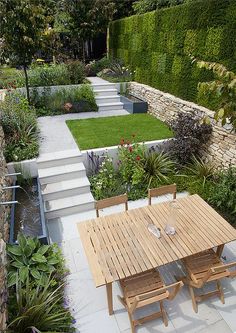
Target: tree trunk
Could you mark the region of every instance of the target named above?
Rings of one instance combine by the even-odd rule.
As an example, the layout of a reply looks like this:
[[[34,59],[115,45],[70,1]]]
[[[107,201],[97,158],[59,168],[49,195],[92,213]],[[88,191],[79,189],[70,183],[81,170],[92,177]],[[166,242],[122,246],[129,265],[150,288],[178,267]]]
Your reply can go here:
[[[30,103],[29,85],[28,80],[27,67],[25,63],[23,66],[23,68],[25,76],[25,80],[26,94],[29,105]]]
[[[82,41],[82,45],[83,59],[84,64],[86,60],[85,49],[85,43],[83,38]]]

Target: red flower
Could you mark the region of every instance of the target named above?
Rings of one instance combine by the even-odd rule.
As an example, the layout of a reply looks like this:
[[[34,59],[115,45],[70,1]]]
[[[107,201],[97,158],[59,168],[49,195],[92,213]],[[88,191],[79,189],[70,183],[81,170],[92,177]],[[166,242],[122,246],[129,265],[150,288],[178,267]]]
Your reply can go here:
[[[120,145],[123,146],[125,142],[126,141],[122,138],[120,142]]]
[[[133,150],[132,146],[130,146],[129,149],[130,152],[134,151]]]
[[[140,156],[137,156],[136,159],[138,161],[141,159]]]

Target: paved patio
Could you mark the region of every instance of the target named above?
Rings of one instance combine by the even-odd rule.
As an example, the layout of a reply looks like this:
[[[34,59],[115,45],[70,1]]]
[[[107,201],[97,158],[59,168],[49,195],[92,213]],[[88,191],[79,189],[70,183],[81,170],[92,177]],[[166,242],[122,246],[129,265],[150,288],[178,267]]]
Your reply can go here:
[[[65,256],[67,266],[70,270],[66,292],[71,310],[76,320],[76,324],[77,332],[84,333],[130,333],[130,325],[126,311],[117,299],[116,295],[121,294],[118,283],[115,283],[113,287],[114,311],[114,315],[109,316],[107,307],[105,286],[96,289],[89,269],[88,264],[80,239],[76,224],[87,219],[95,217],[95,211],[83,213],[64,217],[60,219],[52,220],[48,226],[51,240],[59,243]],[[159,332],[174,333],[191,333],[195,332],[204,333],[229,333],[236,332],[236,280],[226,279],[222,282],[225,294],[225,302],[224,306],[216,297],[199,304],[199,311],[197,314],[193,311],[187,287],[184,287],[174,300],[165,303],[169,321],[168,327],[165,327],[161,319],[155,320],[137,328],[137,333],[154,333]],[[160,269],[166,283],[168,284],[173,282],[173,275],[181,275],[183,271],[180,263],[174,263]],[[223,255],[227,261],[233,261],[236,257],[236,242],[233,242],[225,247]],[[138,200],[133,202],[129,202],[129,209],[147,205],[147,200]],[[104,214],[109,214],[123,210],[123,206],[116,206],[104,210]],[[156,199],[157,202],[161,201],[168,200],[169,196],[163,196]],[[153,305],[144,310],[151,313]],[[180,193],[177,197],[188,195],[185,193]],[[211,288],[210,284],[205,290]]]

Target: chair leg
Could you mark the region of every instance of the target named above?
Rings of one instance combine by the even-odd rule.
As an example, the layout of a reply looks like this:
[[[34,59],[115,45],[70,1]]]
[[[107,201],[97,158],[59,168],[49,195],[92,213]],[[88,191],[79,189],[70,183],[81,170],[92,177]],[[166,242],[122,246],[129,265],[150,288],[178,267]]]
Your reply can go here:
[[[134,322],[132,316],[133,315],[128,312],[129,320],[130,320],[131,330],[132,333],[135,333],[135,327]]]
[[[168,325],[168,320],[165,309],[164,308],[163,303],[164,302],[160,301],[160,308],[162,316],[163,321],[165,326],[167,327]]]
[[[220,295],[220,299],[223,305],[224,304],[225,304],[224,294],[223,289],[221,285],[221,283],[218,279],[216,282],[218,290],[219,290]]]
[[[192,305],[195,312],[197,313],[198,311],[198,306],[196,301],[194,292],[193,287],[189,286],[189,290],[192,301]]]

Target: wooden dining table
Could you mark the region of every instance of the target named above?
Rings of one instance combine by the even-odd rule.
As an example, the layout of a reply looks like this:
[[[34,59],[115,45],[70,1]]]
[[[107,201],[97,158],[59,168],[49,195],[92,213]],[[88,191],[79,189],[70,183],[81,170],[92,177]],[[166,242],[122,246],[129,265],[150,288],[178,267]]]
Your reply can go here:
[[[94,280],[96,287],[106,285],[109,314],[113,314],[112,283],[145,271],[165,265],[211,248],[215,248],[220,257],[225,244],[236,239],[236,230],[220,215],[198,195],[194,194],[186,197],[177,199],[178,208],[176,216],[176,233],[168,236],[165,232],[165,227],[168,222],[170,214],[170,205],[168,201],[105,216],[89,220],[78,224],[78,227],[82,242]],[[158,238],[149,231],[148,225],[153,224],[159,228],[162,236]]]

